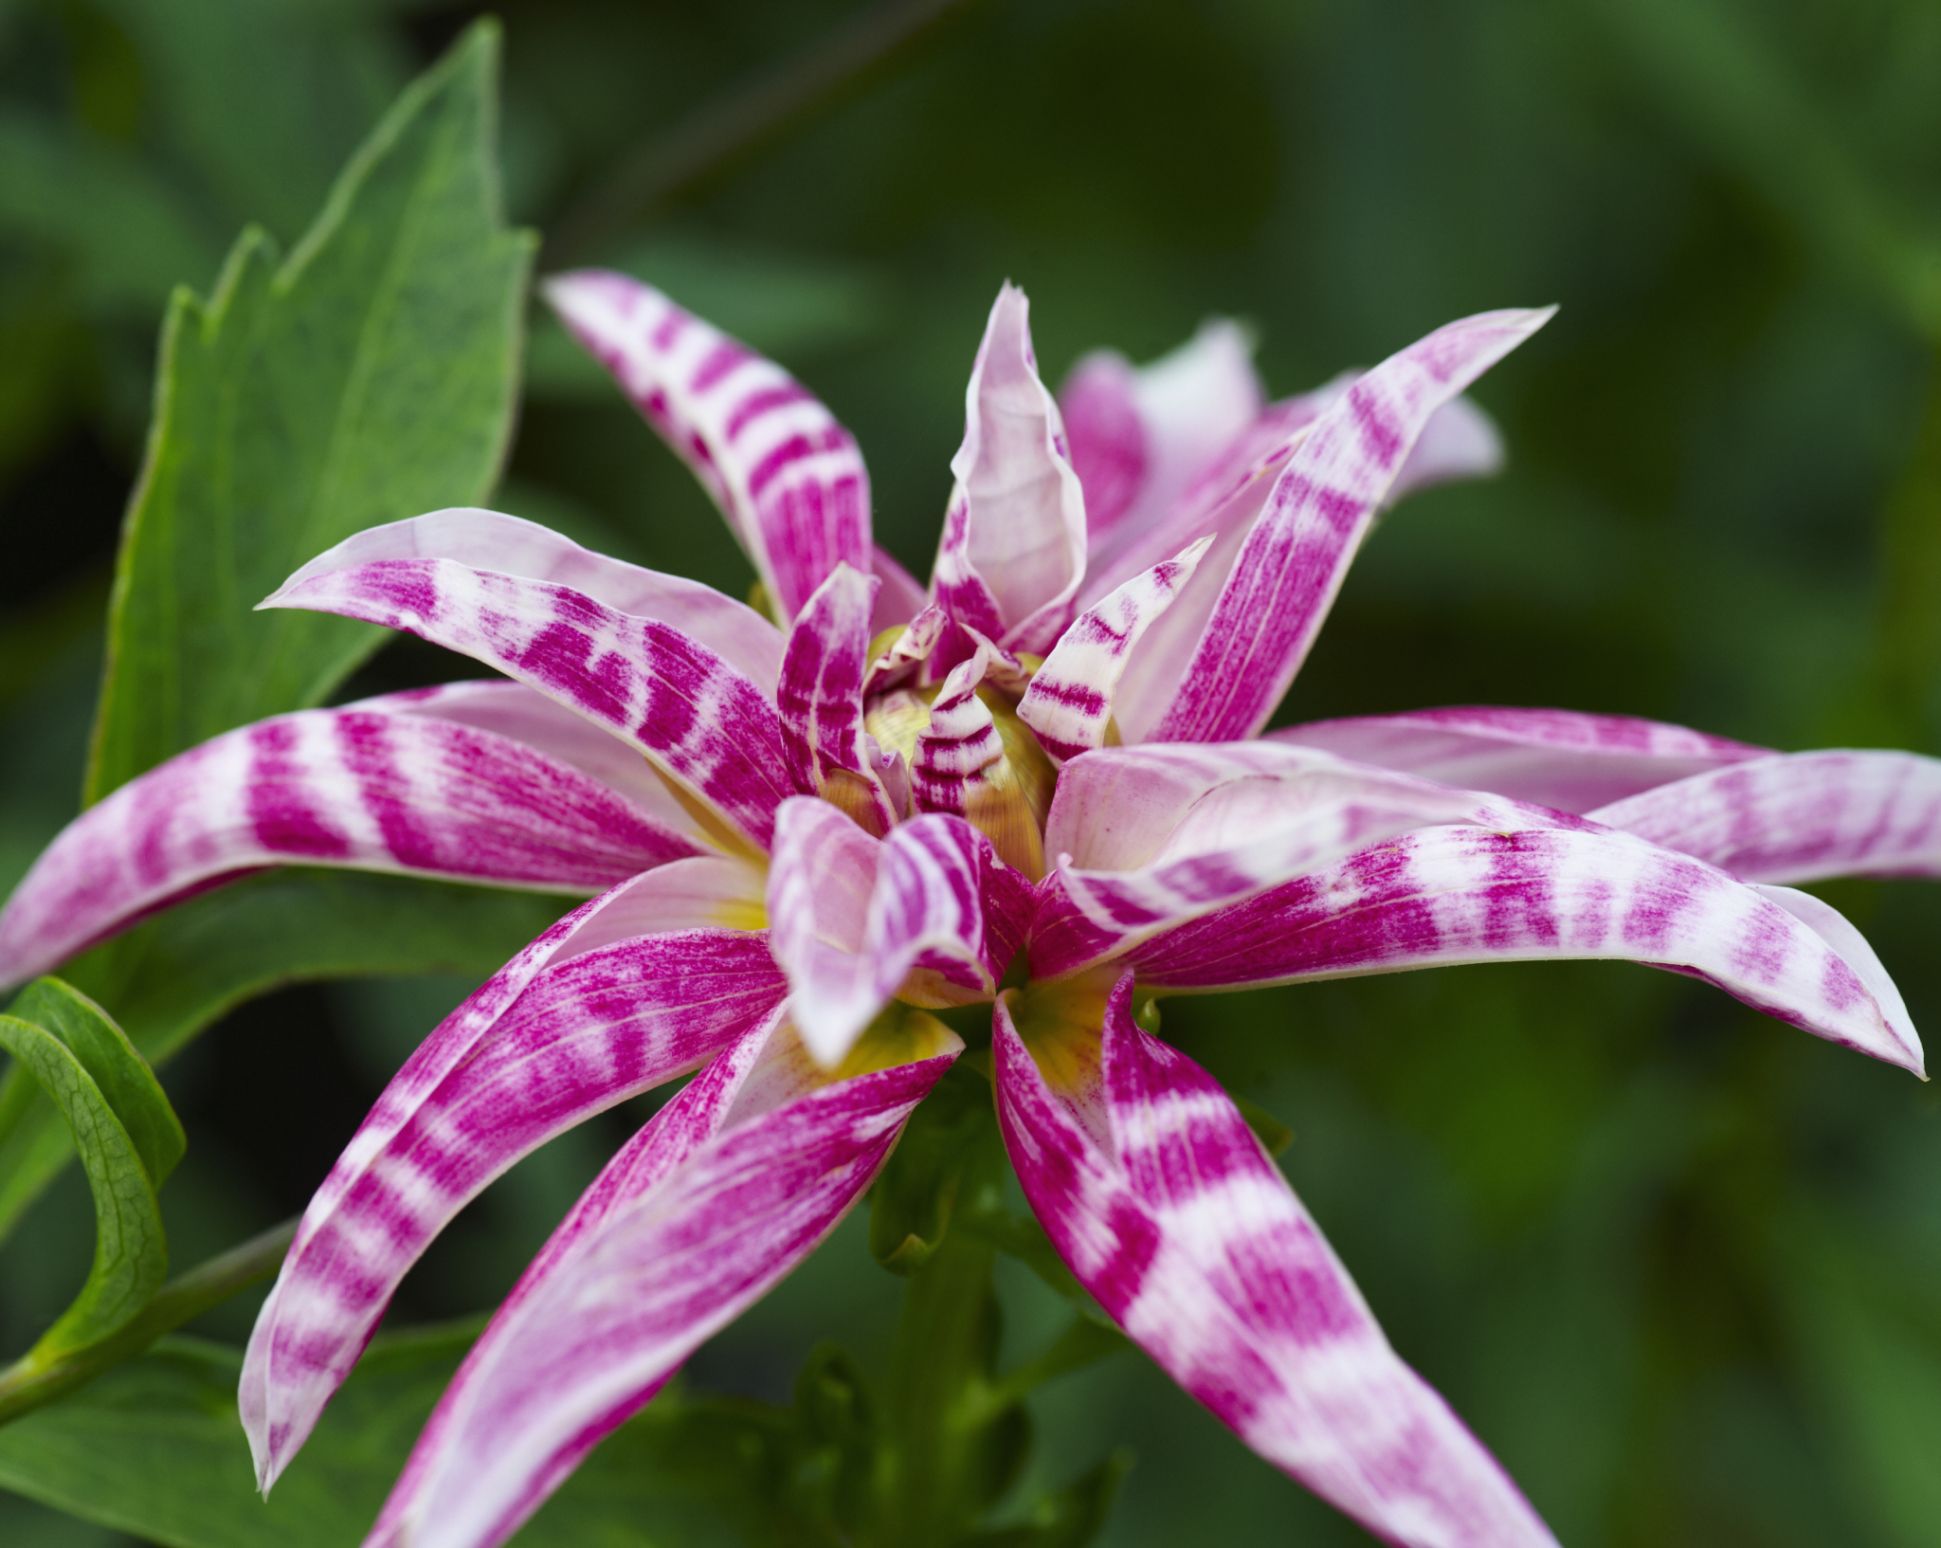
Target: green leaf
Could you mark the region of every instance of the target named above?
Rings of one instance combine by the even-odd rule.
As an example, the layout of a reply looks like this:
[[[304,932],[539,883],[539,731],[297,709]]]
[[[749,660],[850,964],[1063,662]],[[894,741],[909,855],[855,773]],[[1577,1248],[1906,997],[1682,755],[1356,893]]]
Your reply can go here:
[[[360,528],[484,497],[500,465],[510,428],[525,285],[534,241],[503,226],[492,143],[497,32],[482,23],[407,92],[346,169],[317,222],[286,260],[257,229],[240,238],[209,301],[178,291],[164,327],[150,450],[124,535],[109,623],[108,659],[86,792],[91,801],[184,748],[263,715],[319,702],[383,637],[376,631],[332,617],[251,609],[301,563]]]
[[[278,986],[329,978],[455,972],[484,978],[563,911],[561,900],[413,879],[342,872],[289,870],[253,877],[182,904],[70,963],[67,975],[102,1001],[116,1005],[133,1046],[152,1063],[160,1063],[235,1004]],[[15,1075],[0,1090],[0,1240],[4,1238],[25,1208],[72,1157],[57,1111]]]
[[[965,1539],[966,1548],[1080,1548],[1096,1539],[1104,1528],[1119,1489],[1132,1463],[1129,1452],[1117,1451],[1070,1483],[1039,1500],[1027,1522],[993,1530]]]
[[[0,1019],[0,1045],[16,1060],[10,1083],[32,1078],[64,1120],[88,1178],[96,1215],[96,1251],[87,1279],[72,1303],[15,1369],[36,1369],[105,1338],[129,1322],[159,1289],[167,1274],[167,1247],[155,1191],[183,1153],[182,1130],[153,1076],[125,1035],[96,1005],[62,982],[45,979],[29,986]]]
[[[70,1396],[0,1429],[0,1487],[171,1548],[354,1548],[369,1528],[432,1405],[471,1338],[471,1328],[406,1334],[374,1343],[332,1403],[303,1453],[266,1502],[257,1497],[235,1402],[241,1352],[196,1339],[171,1338]],[[771,1509],[777,1464],[769,1427],[730,1404],[690,1401],[665,1392],[645,1412],[602,1444],[514,1542],[527,1545],[570,1544],[575,1548],[685,1548],[779,1540]]]

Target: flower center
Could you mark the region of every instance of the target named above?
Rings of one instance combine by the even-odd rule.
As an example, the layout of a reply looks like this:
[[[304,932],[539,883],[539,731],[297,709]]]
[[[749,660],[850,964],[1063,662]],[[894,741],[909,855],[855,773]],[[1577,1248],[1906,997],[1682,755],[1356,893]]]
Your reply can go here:
[[[978,700],[989,713],[996,732],[995,751],[964,777],[963,816],[990,838],[1001,859],[1035,881],[1044,874],[1043,828],[1056,780],[1056,770],[1030,729],[1017,716],[1014,700],[987,685],[976,690]],[[919,741],[930,728],[937,687],[898,687],[871,698],[865,709],[865,728],[883,750],[899,753],[913,770],[920,766]]]

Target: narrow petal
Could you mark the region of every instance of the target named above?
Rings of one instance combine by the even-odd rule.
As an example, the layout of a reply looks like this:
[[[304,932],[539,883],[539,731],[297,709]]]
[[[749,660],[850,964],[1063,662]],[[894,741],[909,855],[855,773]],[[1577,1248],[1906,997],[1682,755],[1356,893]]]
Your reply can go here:
[[[1057,774],[1043,750],[1008,711],[1001,720],[984,695],[991,690],[1014,695],[1023,692],[1028,678],[1017,658],[980,636],[972,636],[973,652],[948,673],[930,706],[928,723],[916,738],[909,769],[912,805],[920,811],[960,815],[991,837],[1004,861],[1034,880],[1043,874],[1042,824]]]
[[[468,567],[445,559],[385,559],[340,570],[307,569],[260,605],[335,613],[407,632],[468,655],[541,692],[643,750],[732,831],[762,847],[768,842],[775,806],[789,794],[780,726],[770,695],[712,651],[671,625],[624,613],[570,587]]]
[[[787,1275],[836,1225],[880,1169],[910,1113],[946,1069],[962,1045],[926,1017],[927,1031],[901,1062],[822,1080],[786,1047],[787,1025],[753,1035],[767,1040],[747,1074],[710,1068],[597,1180],[481,1337],[432,1417],[368,1544],[418,1548],[492,1548],[511,1534],[604,1436],[648,1402],[690,1353]]]
[[[1040,742],[1052,756],[1067,760],[1088,749],[1104,745],[1113,714],[1115,692],[1135,646],[1190,581],[1211,540],[1204,537],[1174,557],[1133,578],[1080,615],[1064,633],[1042,667],[1034,674],[1017,712],[1020,718],[1037,733]]]
[[[698,582],[650,570],[589,550],[536,523],[485,509],[451,508],[373,528],[354,535],[305,564],[284,585],[285,592],[307,580],[388,560],[447,560],[474,569],[576,590],[613,611],[664,622],[703,645],[764,689],[775,681],[783,646],[782,632],[753,609]]]
[[[1031,902],[1030,884],[999,860],[990,841],[959,817],[926,814],[900,824],[879,842],[826,803],[802,798],[786,804],[778,821],[768,894],[772,949],[790,978],[794,1017],[806,1046],[826,1067],[840,1063],[872,1020],[895,998],[935,1006],[989,999],[1020,943]]]
[[[1855,874],[1941,876],[1941,760],[1896,751],[1820,751],[1750,758],[1629,796],[1592,812],[1597,821],[1697,857],[1748,880],[1797,883]]]
[[[870,634],[872,638],[891,628],[908,624],[929,604],[926,589],[899,561],[881,547],[875,547],[872,553],[871,574],[881,583],[870,622]]]
[[[1644,790],[1765,754],[1763,749],[1662,722],[1557,709],[1463,706],[1304,723],[1267,734],[1268,740],[1324,749],[1354,760],[1398,769],[1467,788],[1486,790],[1573,813],[1584,813]]]
[[[603,1109],[690,1070],[770,1015],[786,991],[760,934],[713,927],[603,941],[604,934],[653,912],[653,885],[637,883],[580,911],[575,928],[550,933],[483,987],[437,1029],[379,1100],[310,1204],[251,1337],[239,1400],[262,1488],[267,1489],[302,1444],[363,1349],[405,1273],[451,1219],[494,1178],[551,1138]],[[703,859],[678,864],[708,869],[734,862]]]
[[[1555,1541],[1501,1469],[1440,1398],[1392,1350],[1355,1285],[1229,1098],[1203,1069],[1132,1024],[1128,974],[1103,1008],[1093,1001],[1076,1020],[1032,1011],[1029,991],[1014,1023],[1010,994],[999,1004],[994,1049],[1000,1124],[1027,1197],[1060,1254],[1101,1306],[1190,1394],[1262,1456],[1387,1541],[1425,1546],[1547,1544]]]
[[[1153,746],[1092,752],[1068,766],[1057,787],[1046,831],[1046,847],[1060,862],[1033,924],[1033,964],[1040,976],[1065,972],[1104,956],[1120,956],[1154,934],[1344,858],[1356,850],[1432,823],[1485,823],[1508,830],[1574,823],[1571,817],[1316,752],[1258,742],[1209,746]]]
[[[76,818],[47,848],[0,915],[0,983],[19,983],[176,898],[260,866],[289,863],[408,873],[567,893],[590,893],[702,847],[691,835],[566,763],[500,735],[396,709],[382,699],[361,707],[284,715],[214,738],[123,786]]]
[[[1786,1023],[1919,1074],[1921,1042],[1900,1007],[1869,990],[1879,964],[1849,959],[1850,929],[1821,930],[1821,915],[1808,916],[1700,861],[1610,830],[1594,828],[1507,831],[1461,826],[1426,827],[1149,938],[1129,954],[1142,982],[1161,989],[1206,989],[1490,961],[1568,959],[1630,960],[1699,977]],[[1043,948],[1063,960],[1083,960],[1086,946],[1072,930]],[[1034,927],[1034,967],[1041,950]]]
[[[841,563],[803,607],[790,634],[777,692],[787,766],[796,790],[832,801],[877,835],[887,831],[898,815],[877,776],[875,750],[863,727],[863,689],[871,639],[871,615],[879,583]]]
[[[947,511],[933,585],[935,595],[957,622],[1014,651],[1043,654],[1065,626],[1085,567],[1086,519],[1083,493],[1067,452],[1057,404],[1039,379],[1028,330],[1028,305],[1022,292],[1007,283],[993,307],[968,388],[966,435],[951,465],[957,482]]]
[[[1257,419],[1265,399],[1252,363],[1252,342],[1245,329],[1227,319],[1206,322],[1182,347],[1140,369],[1114,352],[1102,351],[1079,360],[1059,391],[1058,400],[1070,444],[1071,459],[1083,487],[1090,539],[1095,544],[1114,527],[1145,528],[1167,515],[1194,477],[1203,471]]]
[[[1288,459],[1245,543],[1181,684],[1180,694],[1152,734],[1160,741],[1216,741],[1253,735],[1265,724],[1303,662],[1364,535],[1430,417],[1547,320],[1549,312],[1493,312],[1446,326],[1366,374],[1314,422]]]

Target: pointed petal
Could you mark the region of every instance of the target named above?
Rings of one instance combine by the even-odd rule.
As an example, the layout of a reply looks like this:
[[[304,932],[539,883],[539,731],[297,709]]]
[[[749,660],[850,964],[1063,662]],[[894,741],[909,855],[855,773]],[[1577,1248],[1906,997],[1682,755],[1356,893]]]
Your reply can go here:
[[[784,641],[779,630],[758,612],[696,581],[653,571],[589,550],[536,523],[489,510],[454,507],[362,531],[311,560],[284,583],[285,593],[307,580],[388,560],[448,560],[475,570],[549,583],[581,593],[613,611],[664,622],[703,645],[765,690],[775,681]]]
[[[1635,794],[1592,812],[1597,821],[1703,859],[1747,880],[1805,882],[1852,874],[1941,876],[1941,760],[1897,751],[1819,751],[1752,758]]]
[[[757,1300],[807,1256],[863,1193],[889,1153],[906,1119],[962,1047],[940,1024],[929,1024],[907,1061],[820,1083],[806,1064],[776,1058],[787,1027],[755,1034],[768,1040],[740,1084],[709,1069],[598,1180],[487,1328],[434,1413],[368,1544],[418,1548],[491,1548],[508,1537],[604,1436],[646,1403],[695,1348]]]
[[[75,819],[44,852],[0,915],[0,983],[21,982],[170,901],[254,867],[293,863],[438,876],[546,891],[588,893],[703,847],[683,828],[662,820],[570,765],[496,734],[385,707],[381,699],[363,707],[284,715],[216,737],[125,785]]]
[[[629,398],[715,499],[787,622],[839,562],[867,572],[871,562],[869,482],[861,454],[852,436],[818,400],[778,366],[686,311],[657,290],[616,272],[589,270],[555,276],[542,288],[569,331],[606,367]]]
[[[966,436],[951,464],[957,482],[947,512],[932,590],[956,621],[1013,651],[1044,653],[1070,618],[1072,598],[1084,574],[1086,535],[1084,497],[1067,453],[1057,404],[1038,377],[1028,329],[1028,305],[1022,292],[1007,283],[993,307],[968,387]]]
[[[1134,368],[1120,355],[1106,350],[1083,358],[1073,369],[1057,395],[1074,464],[1084,491],[1090,538],[1095,545],[1113,527],[1145,528],[1168,514],[1189,483],[1250,427],[1262,409],[1263,393],[1252,363],[1252,342],[1244,328],[1224,318],[1206,322],[1187,343],[1143,368]]]
[[[1261,1455],[1389,1542],[1440,1545],[1550,1544],[1554,1540],[1504,1473],[1437,1395],[1394,1353],[1352,1281],[1228,1097],[1201,1068],[1132,1024],[1128,974],[1105,1005],[1033,1013],[1029,991],[1016,1024],[1010,994],[998,1006],[994,1049],[1000,1125],[1027,1197],[1064,1260],[1106,1311],[1189,1393]]]
[[[651,886],[635,886],[628,900],[608,894],[605,920],[581,911],[581,928],[556,939],[548,956],[521,955],[447,1019],[387,1089],[310,1204],[252,1335],[242,1378],[241,1409],[262,1486],[267,1489],[302,1444],[363,1349],[405,1273],[451,1219],[491,1181],[541,1144],[597,1112],[692,1069],[774,1011],[786,989],[759,933],[705,928],[598,942],[622,918],[637,918]],[[679,864],[717,868],[734,862],[703,859]]]
[[[927,814],[900,824],[879,842],[825,802],[799,798],[782,808],[769,875],[768,907],[772,949],[790,978],[794,1019],[809,1050],[826,1066],[839,1064],[871,1021],[895,998],[937,1006],[989,999],[1020,943],[1031,900],[1029,883],[999,860],[989,840],[960,818]]]
[[[1549,312],[1487,313],[1446,326],[1366,374],[1315,421],[1283,467],[1243,547],[1181,684],[1178,697],[1152,734],[1161,741],[1216,741],[1253,735],[1265,724],[1304,660],[1363,536],[1430,417],[1547,320]]]
[[[1411,833],[1147,939],[1129,955],[1144,984],[1163,989],[1203,989],[1489,961],[1569,959],[1628,960],[1700,977],[1769,1015],[1821,1037],[1920,1074],[1921,1042],[1897,1002],[1886,1003],[1868,987],[1879,965],[1848,958],[1849,930],[1822,931],[1819,916],[1807,916],[1700,861],[1600,828],[1507,831],[1444,825]]]
[[[760,847],[768,841],[775,806],[788,795],[779,721],[769,695],[712,651],[671,625],[618,611],[583,593],[551,582],[474,569],[446,559],[384,559],[338,571],[308,567],[260,606],[300,608],[339,614],[407,632],[468,655],[537,690],[638,747],[726,824]]]
[[[1324,749],[1354,760],[1398,769],[1467,788],[1485,790],[1579,814],[1661,784],[1764,755],[1766,750],[1679,726],[1624,716],[1598,715],[1565,710],[1464,706],[1311,722],[1268,733],[1268,740]]]
[[[1456,397],[1432,415],[1397,478],[1386,503],[1392,506],[1411,493],[1442,484],[1492,477],[1501,471],[1505,461],[1505,450],[1500,432],[1491,418],[1468,397]]]
[[[1123,954],[1152,935],[1343,858],[1372,843],[1434,823],[1485,823],[1506,829],[1573,823],[1567,816],[1391,771],[1347,762],[1322,752],[1260,743],[1184,745],[1097,750],[1071,763],[1059,780],[1046,830],[1046,848],[1061,861],[1032,926],[1032,961],[1041,977],[1071,971],[1102,956]]]
[[[1102,746],[1113,714],[1115,692],[1135,646],[1190,581],[1211,540],[1204,537],[1174,557],[1133,578],[1079,616],[1064,634],[1030,683],[1017,713],[1037,734],[1040,742],[1052,756],[1066,760],[1085,750]]]
[[[844,565],[839,565],[803,607],[790,634],[777,692],[788,769],[796,790],[832,801],[877,835],[887,831],[897,815],[876,773],[873,744],[863,729],[863,688],[871,638],[870,623],[878,582]]]

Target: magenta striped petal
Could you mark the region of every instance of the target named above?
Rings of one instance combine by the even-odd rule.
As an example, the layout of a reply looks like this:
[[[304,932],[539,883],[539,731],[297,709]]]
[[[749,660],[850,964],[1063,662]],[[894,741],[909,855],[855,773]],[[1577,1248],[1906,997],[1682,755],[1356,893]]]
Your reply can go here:
[[[771,948],[790,978],[794,1018],[809,1049],[828,1067],[842,1060],[871,1021],[896,997],[932,1006],[989,999],[1020,942],[1031,903],[1030,884],[998,859],[989,840],[959,817],[927,814],[900,824],[879,842],[827,803],[807,798],[789,801],[780,812],[768,886]]]
[[[1253,735],[1265,724],[1304,660],[1357,547],[1430,417],[1549,318],[1549,311],[1489,313],[1448,325],[1367,373],[1313,423],[1282,468],[1229,576],[1175,699],[1152,735],[1160,741],[1216,741]]]
[[[1073,1022],[1020,1011],[1032,1047],[1018,1033],[1008,994],[998,1009],[994,1051],[1000,1125],[1027,1198],[1060,1254],[1109,1315],[1188,1392],[1255,1451],[1387,1541],[1450,1548],[1554,1543],[1553,1538],[1501,1469],[1440,1398],[1394,1353],[1348,1274],[1228,1097],[1204,1070],[1132,1024],[1128,974],[1102,1008],[1093,996]],[[1033,1050],[1062,1075],[1054,1087]]]
[[[1852,874],[1941,876],[1941,760],[1895,751],[1820,751],[1752,758],[1632,795],[1594,811],[1595,820],[1698,857],[1744,878],[1775,882],[1805,882]]]
[[[934,593],[956,622],[1014,651],[1043,654],[1071,618],[1071,603],[1085,569],[1086,520],[1083,494],[1067,453],[1057,403],[1039,380],[1028,328],[1028,305],[1022,292],[1007,283],[994,304],[968,387],[966,437],[951,463],[956,482],[947,512],[933,583]]]
[[[1061,776],[1047,822],[1046,848],[1060,860],[1033,924],[1033,964],[1040,975],[1068,972],[1100,957],[1121,955],[1154,934],[1334,862],[1367,845],[1434,823],[1480,823],[1508,829],[1575,823],[1569,816],[1344,760],[1316,751],[1257,742],[1209,746],[1183,745],[1098,750],[1072,762]]]
[[[1851,932],[1819,929],[1821,915],[1804,913],[1697,860],[1603,828],[1504,830],[1442,825],[1411,833],[1149,938],[1129,954],[1143,984],[1163,989],[1206,989],[1490,961],[1566,959],[1630,960],[1703,978],[1765,1013],[1823,1038],[1920,1073],[1921,1041],[1899,1006],[1870,991],[1879,964],[1850,957]],[[1099,943],[1068,919],[1060,931],[1033,935],[1033,968],[1097,956]]]
[[[254,1330],[243,1371],[240,1404],[262,1487],[267,1489],[302,1444],[368,1341],[400,1280],[439,1232],[485,1185],[544,1142],[607,1107],[690,1070],[773,1012],[786,990],[760,933],[706,927],[613,940],[610,932],[662,913],[670,900],[644,881],[608,894],[538,941],[480,989],[440,1026],[388,1087],[313,1199]],[[733,863],[702,858],[670,867],[716,868]]]
[[[764,1042],[750,1070],[745,1049],[725,1054],[610,1165],[545,1249],[482,1336],[432,1416],[366,1548],[493,1548],[513,1532],[604,1436],[648,1402],[692,1351],[791,1272],[844,1216],[880,1169],[910,1113],[950,1064],[961,1045],[934,1022],[929,1044],[909,1061],[824,1084],[787,1047],[787,1025],[751,1035]]]
[[[257,723],[201,744],[122,787],[74,820],[44,852],[0,915],[0,984],[21,982],[171,900],[259,866],[290,863],[409,873],[568,893],[589,893],[700,848],[692,837],[568,764],[505,737],[389,707],[394,701],[376,700],[363,707],[302,712]]]
[[[880,836],[898,816],[876,773],[876,749],[863,727],[863,684],[869,657],[871,613],[879,583],[842,563],[805,604],[789,636],[777,692],[788,771],[797,791],[830,799]]]
[[[486,509],[452,508],[365,530],[309,561],[284,584],[285,592],[312,578],[388,560],[449,560],[472,569],[549,583],[581,593],[610,609],[667,624],[697,641],[765,690],[776,679],[784,640],[774,625],[751,608],[695,581],[653,571],[591,551],[536,523]]]
[[[869,485],[863,459],[853,438],[824,406],[781,368],[679,307],[658,291],[618,273],[588,270],[559,276],[546,283],[545,294],[572,334],[604,365],[635,405],[715,498],[785,619],[789,621],[839,562],[866,572],[871,568]]]
[[[1078,361],[1057,396],[1070,445],[1071,459],[1083,487],[1090,539],[1095,544],[1115,526],[1144,529],[1169,514],[1191,480],[1249,428],[1260,412],[1264,395],[1251,361],[1252,343],[1245,330],[1229,320],[1209,320],[1186,344],[1141,369],[1113,351],[1100,351]]]
[[[260,605],[336,613],[408,632],[482,661],[633,743],[742,835],[765,848],[777,803],[789,796],[780,723],[769,694],[704,646],[671,625],[620,612],[574,589],[435,559],[390,559],[331,572],[309,568]]]
[[[970,810],[976,786],[985,778],[985,771],[1004,756],[1003,744],[989,708],[977,694],[992,660],[989,644],[978,644],[973,655],[950,670],[932,703],[929,726],[919,735],[911,766],[912,798],[919,810],[963,815]]]
[[[1320,748],[1354,760],[1402,770],[1466,788],[1486,790],[1570,812],[1583,813],[1650,788],[1762,755],[1766,750],[1674,725],[1628,717],[1553,709],[1465,706],[1312,722],[1269,733],[1267,740]]]
[[[1115,693],[1134,647],[1190,581],[1211,540],[1204,537],[1174,557],[1133,578],[1080,615],[1064,633],[1042,667],[1034,675],[1018,708],[1018,717],[1034,730],[1045,750],[1058,759],[1067,759],[1104,744],[1114,709]]]

